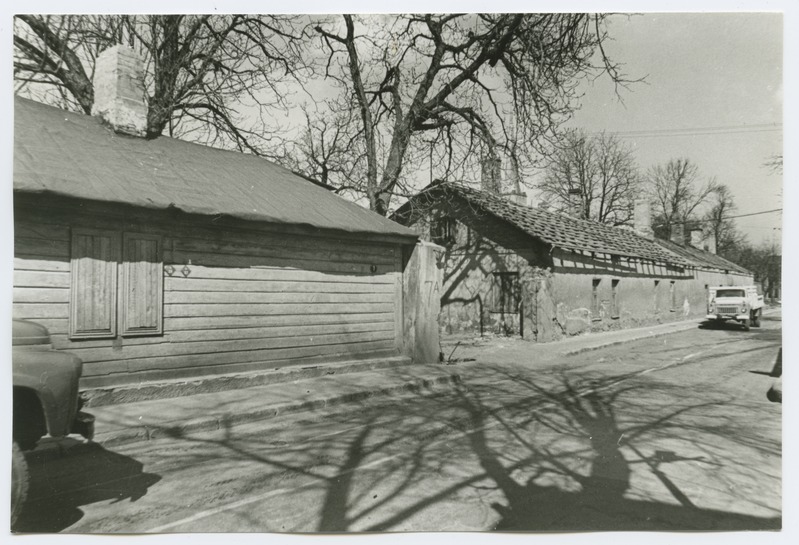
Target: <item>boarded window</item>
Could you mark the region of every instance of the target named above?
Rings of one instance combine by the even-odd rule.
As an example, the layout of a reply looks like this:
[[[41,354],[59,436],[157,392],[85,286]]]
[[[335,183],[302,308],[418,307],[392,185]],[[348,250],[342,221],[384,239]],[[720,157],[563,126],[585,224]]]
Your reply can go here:
[[[456,229],[457,223],[452,217],[441,217],[433,220],[431,227],[431,241],[437,244],[445,246],[453,244],[456,240]]]
[[[163,275],[162,271],[161,242],[160,236],[73,228],[71,258],[70,338],[114,338],[118,336],[154,335],[162,333]]]
[[[123,243],[124,252],[122,270],[121,311],[121,335],[128,336],[158,334],[162,333],[162,286],[163,280],[161,250],[161,241],[160,236],[125,233]]]
[[[118,263],[120,258],[120,237],[118,233],[89,230],[72,230],[71,257],[70,324],[70,338],[106,338],[116,336]]]
[[[612,279],[611,296],[611,318],[618,318],[620,314],[619,301],[618,293],[619,285],[620,280],[616,279]]]
[[[594,278],[592,281],[592,305],[591,309],[592,315],[594,319],[600,319],[600,306],[599,287],[602,279]]]
[[[496,313],[513,314],[518,311],[520,296],[520,291],[519,274],[516,272],[493,273],[493,302],[491,311]]]

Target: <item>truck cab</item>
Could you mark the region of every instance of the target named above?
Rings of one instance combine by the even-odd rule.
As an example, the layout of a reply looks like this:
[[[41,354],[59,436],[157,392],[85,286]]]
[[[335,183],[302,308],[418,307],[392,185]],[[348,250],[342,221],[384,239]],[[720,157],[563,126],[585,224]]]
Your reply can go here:
[[[706,319],[718,322],[733,320],[743,325],[744,330],[749,330],[750,326],[759,327],[762,314],[763,302],[763,295],[758,295],[756,286],[719,286],[708,288],[708,305]]]

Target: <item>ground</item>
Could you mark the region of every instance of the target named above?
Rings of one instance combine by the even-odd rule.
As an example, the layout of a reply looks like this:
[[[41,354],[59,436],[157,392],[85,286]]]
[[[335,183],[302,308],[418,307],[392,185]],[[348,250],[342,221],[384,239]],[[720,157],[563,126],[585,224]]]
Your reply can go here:
[[[152,441],[107,449],[96,445],[82,449],[83,454],[32,463],[32,502],[20,524],[19,531],[79,533],[208,532],[490,531],[695,530],[772,530],[781,528],[781,405],[766,401],[771,369],[781,342],[781,320],[767,317],[762,328],[745,332],[737,328],[697,329],[566,357],[523,341],[500,339],[457,348],[463,379],[455,388],[373,399],[363,403],[242,425],[216,432]]]

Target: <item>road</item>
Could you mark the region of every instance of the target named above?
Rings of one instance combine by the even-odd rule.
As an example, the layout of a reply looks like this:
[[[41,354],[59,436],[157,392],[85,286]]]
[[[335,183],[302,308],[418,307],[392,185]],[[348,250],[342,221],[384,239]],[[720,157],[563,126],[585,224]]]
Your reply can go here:
[[[463,372],[463,382],[445,393],[396,395],[322,412],[292,415],[215,432],[134,444],[109,450],[96,445],[80,448],[83,454],[32,464],[31,502],[17,529],[21,531],[79,533],[437,531],[717,530],[778,529],[781,525],[781,405],[766,402],[769,374],[781,342],[781,320],[771,316],[760,329],[699,329],[566,357],[537,359],[535,346],[521,341],[477,348],[469,354],[479,359]]]

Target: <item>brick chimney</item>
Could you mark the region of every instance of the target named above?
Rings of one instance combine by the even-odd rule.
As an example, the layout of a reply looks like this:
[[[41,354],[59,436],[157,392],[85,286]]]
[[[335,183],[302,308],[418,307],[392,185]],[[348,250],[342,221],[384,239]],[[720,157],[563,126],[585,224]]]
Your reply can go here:
[[[717,254],[717,243],[715,235],[711,232],[704,240],[703,245],[703,249],[713,254]]]
[[[699,249],[703,249],[704,239],[703,233],[701,229],[692,229],[690,232],[690,245],[695,248]]]
[[[651,222],[651,206],[649,201],[645,199],[637,199],[634,204],[633,216],[634,230],[638,235],[651,240],[654,239],[654,234]]]
[[[578,188],[573,188],[568,190],[567,214],[574,218],[582,219],[582,204],[581,190]]]
[[[102,52],[97,58],[93,83],[95,96],[92,114],[100,117],[118,133],[141,137],[146,135],[147,121],[147,110],[143,80],[143,62],[137,53],[123,45],[116,45]]]
[[[685,243],[685,239],[684,228],[685,226],[683,222],[679,222],[675,223],[672,223],[670,227],[670,240],[675,243],[682,245],[686,244]]]
[[[481,164],[481,190],[497,195],[500,195],[501,177],[501,161],[497,156],[489,155],[482,159]]]
[[[512,191],[503,195],[503,197],[510,201],[522,206],[528,206],[527,194],[521,190],[521,175],[518,161],[511,155],[511,183]]]

